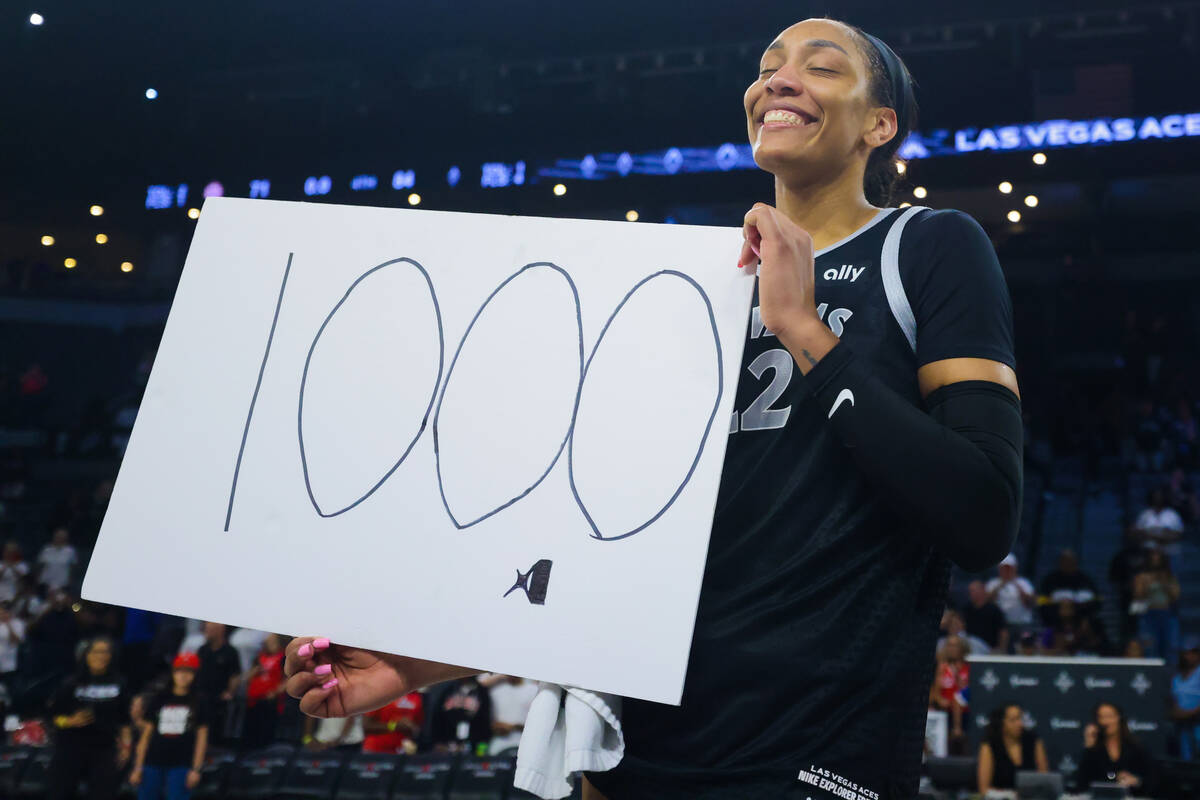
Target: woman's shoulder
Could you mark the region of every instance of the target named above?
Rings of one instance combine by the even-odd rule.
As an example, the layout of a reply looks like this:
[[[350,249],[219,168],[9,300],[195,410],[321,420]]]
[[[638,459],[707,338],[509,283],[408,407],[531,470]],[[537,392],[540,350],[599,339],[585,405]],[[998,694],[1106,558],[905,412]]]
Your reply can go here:
[[[924,208],[913,215],[905,231],[906,239],[910,233],[915,240],[929,236],[962,235],[981,235],[987,239],[986,232],[978,221],[968,213],[959,209],[949,208],[938,209]]]

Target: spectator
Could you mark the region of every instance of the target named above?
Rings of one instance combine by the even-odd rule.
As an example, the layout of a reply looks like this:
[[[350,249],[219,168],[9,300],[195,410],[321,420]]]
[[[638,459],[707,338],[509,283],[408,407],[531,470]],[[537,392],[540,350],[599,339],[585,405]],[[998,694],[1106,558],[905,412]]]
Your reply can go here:
[[[434,711],[432,723],[432,742],[436,752],[475,752],[487,747],[491,738],[491,711],[489,695],[474,676],[455,681],[442,697]]]
[[[1197,760],[1200,756],[1200,639],[1190,637],[1180,656],[1179,672],[1173,677],[1171,687],[1171,717],[1175,722],[1180,745],[1180,757],[1185,760]]]
[[[518,746],[528,713],[538,689],[537,684],[518,677],[503,675],[480,676],[479,683],[488,690],[492,711],[492,737],[489,747],[489,754],[494,756]]]
[[[1031,631],[1024,631],[1019,635],[1016,647],[1016,655],[1021,656],[1028,657],[1040,655],[1037,636]]]
[[[965,694],[969,684],[969,665],[966,660],[967,648],[962,638],[953,635],[946,638],[945,643],[937,650],[937,664],[934,681],[930,691],[931,707],[948,712],[951,720],[950,753],[962,754],[965,743],[964,724],[967,720],[968,705]]]
[[[365,714],[362,723],[365,736],[362,746],[363,753],[415,753],[417,749],[416,742],[424,722],[424,695],[419,692],[411,692],[378,709]]]
[[[1043,743],[1035,732],[1024,727],[1022,710],[1018,704],[1008,704],[993,709],[989,715],[989,722],[979,749],[977,761],[977,776],[978,792],[985,796],[993,789],[1012,790],[1016,788],[1016,770],[1033,770],[1044,773],[1049,771],[1048,759]]]
[[[50,589],[68,589],[72,584],[72,572],[78,560],[76,551],[69,541],[68,529],[60,527],[54,531],[51,543],[44,546],[37,558],[40,568],[39,581]]]
[[[1032,609],[1036,600],[1032,584],[1026,579],[1018,575],[1018,561],[1015,555],[1010,553],[998,566],[998,577],[991,579],[986,586],[989,597],[1001,610],[1010,626],[1027,626],[1033,623]]]
[[[198,650],[200,665],[196,680],[197,690],[208,699],[210,706],[209,712],[210,728],[209,738],[214,744],[225,741],[224,723],[229,714],[230,705],[239,682],[241,672],[238,652],[226,641],[226,625],[214,622],[204,622],[204,643]]]
[[[75,647],[79,637],[79,626],[71,606],[71,597],[62,590],[51,593],[49,600],[40,613],[27,627],[27,638],[30,644],[31,660],[31,672],[41,676],[61,675],[71,671],[75,663]]]
[[[969,652],[979,655],[990,653],[990,649],[985,641],[967,633],[963,618],[958,612],[951,608],[947,607],[944,612],[940,628],[941,636],[936,643],[935,650],[939,650],[943,647],[950,637],[958,637],[963,640]]]
[[[1162,552],[1157,550],[1149,552],[1143,569],[1134,579],[1134,609],[1141,612],[1141,637],[1151,643],[1150,655],[1170,661],[1174,659],[1179,640],[1179,620],[1175,605],[1180,597],[1180,586]]]
[[[138,800],[158,800],[165,795],[168,800],[187,800],[200,780],[207,748],[209,702],[196,690],[195,679],[201,662],[196,654],[184,652],[176,656],[172,665],[172,686],[168,689],[155,692],[145,703],[135,761],[129,780],[130,784],[138,788]]]
[[[990,598],[983,582],[976,580],[968,584],[968,603],[964,608],[962,615],[967,633],[982,640],[991,651],[1002,653],[1008,652],[1009,633],[1004,615]]]
[[[13,680],[18,668],[18,651],[25,637],[25,623],[11,612],[10,603],[0,603],[0,683],[12,698],[14,689]]]
[[[1148,549],[1162,549],[1176,544],[1182,536],[1183,528],[1182,518],[1176,510],[1167,505],[1167,494],[1165,488],[1157,487],[1148,492],[1147,507],[1138,515],[1135,525]]]
[[[1132,526],[1125,530],[1124,546],[1116,553],[1110,563],[1108,577],[1117,594],[1120,612],[1120,635],[1123,640],[1128,640],[1136,635],[1139,627],[1139,615],[1135,614],[1131,606],[1133,599],[1133,584],[1135,576],[1141,571],[1145,558],[1145,549],[1141,544],[1139,532]]]
[[[280,634],[269,633],[264,639],[255,664],[246,674],[246,712],[243,733],[243,747],[251,750],[265,747],[273,741],[278,720],[283,711],[284,689],[283,664],[284,658],[284,645]]]
[[[1079,791],[1087,791],[1092,782],[1115,782],[1135,790],[1133,794],[1139,796],[1153,796],[1157,786],[1156,767],[1151,757],[1130,733],[1123,713],[1115,704],[1103,702],[1096,706],[1092,720],[1084,729],[1084,751],[1080,759],[1077,780]]]
[[[1069,599],[1062,599],[1056,606],[1053,624],[1044,631],[1041,644],[1044,653],[1051,655],[1097,655],[1106,649],[1104,639],[1099,628],[1093,625],[1090,619],[1081,615],[1075,603]]]
[[[46,587],[36,582],[31,573],[21,576],[18,587],[18,591],[11,604],[12,614],[26,622],[37,617],[46,604]]]
[[[1137,638],[1130,638],[1126,643],[1122,654],[1124,658],[1133,659],[1140,659],[1145,658],[1145,652],[1141,640]]]
[[[65,800],[73,795],[80,778],[86,773],[91,800],[109,800],[116,796],[118,772],[130,759],[132,737],[129,725],[129,699],[124,682],[117,670],[115,662],[115,646],[111,639],[102,636],[91,639],[85,650],[81,665],[76,674],[64,681],[51,699],[48,710],[55,733],[54,751],[48,769],[48,800]]]
[[[1053,603],[1057,603],[1065,599],[1073,602],[1081,616],[1090,617],[1098,610],[1100,599],[1095,583],[1088,575],[1079,570],[1077,557],[1073,550],[1065,549],[1059,553],[1057,569],[1044,576],[1039,592]]]
[[[10,540],[5,543],[2,558],[0,558],[0,602],[11,602],[17,595],[21,578],[31,572],[28,563],[23,559],[20,548],[16,541]]]
[[[337,717],[319,718],[305,716],[303,743],[308,749],[316,751],[331,749],[349,752],[360,752],[365,738],[363,714],[341,718]]]

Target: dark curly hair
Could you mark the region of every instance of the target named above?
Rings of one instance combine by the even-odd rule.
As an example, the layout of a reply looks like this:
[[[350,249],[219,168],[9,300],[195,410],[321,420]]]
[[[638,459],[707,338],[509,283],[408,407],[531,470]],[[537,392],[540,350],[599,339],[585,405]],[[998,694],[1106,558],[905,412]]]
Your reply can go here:
[[[873,205],[881,207],[889,206],[893,203],[897,189],[902,179],[897,167],[899,161],[896,157],[897,150],[917,124],[917,104],[910,96],[904,119],[897,118],[897,131],[894,137],[885,144],[874,149],[869,157],[864,175],[864,192],[867,200]],[[852,31],[859,49],[870,70],[870,89],[872,101],[878,105],[895,109],[897,101],[887,69],[878,51],[861,28],[839,21]],[[911,90],[916,84],[907,67],[900,61],[907,82]]]

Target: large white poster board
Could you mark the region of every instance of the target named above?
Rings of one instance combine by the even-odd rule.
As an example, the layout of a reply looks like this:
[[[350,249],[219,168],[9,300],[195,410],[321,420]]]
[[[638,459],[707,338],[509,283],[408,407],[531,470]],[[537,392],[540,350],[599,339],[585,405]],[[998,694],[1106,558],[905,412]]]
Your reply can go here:
[[[205,204],[83,589],[85,598],[288,634],[320,634],[342,643],[669,703],[680,701],[754,282],[733,265],[741,243],[739,229],[551,219],[210,197]]]

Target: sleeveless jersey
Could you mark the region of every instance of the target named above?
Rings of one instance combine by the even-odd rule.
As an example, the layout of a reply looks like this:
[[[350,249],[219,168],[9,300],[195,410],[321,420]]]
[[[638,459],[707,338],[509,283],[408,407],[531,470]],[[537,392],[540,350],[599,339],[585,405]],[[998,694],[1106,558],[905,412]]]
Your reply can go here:
[[[682,798],[891,800],[916,796],[936,638],[946,596],[950,562],[921,539],[918,529],[884,504],[859,471],[827,421],[831,409],[818,407],[791,355],[761,321],[756,294],[752,310],[708,554],[681,707],[625,698],[622,716],[627,751],[616,769],[587,776],[611,800]],[[1014,366],[1009,293],[990,241],[977,223],[962,212],[884,208],[856,233],[815,253],[815,299],[821,319],[889,389],[923,409],[917,381],[918,366],[953,356],[987,358]]]

